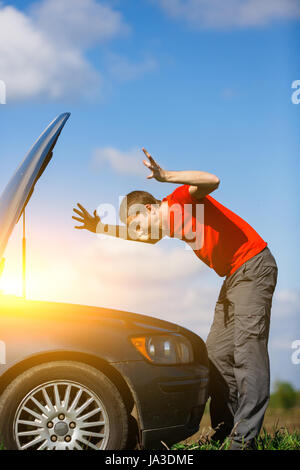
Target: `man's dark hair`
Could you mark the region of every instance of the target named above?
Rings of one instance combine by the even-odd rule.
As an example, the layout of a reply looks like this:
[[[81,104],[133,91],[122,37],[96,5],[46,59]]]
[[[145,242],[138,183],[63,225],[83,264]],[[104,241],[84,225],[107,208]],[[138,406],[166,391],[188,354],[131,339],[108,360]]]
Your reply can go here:
[[[158,204],[162,203],[151,194],[149,192],[136,190],[129,193],[124,197],[120,205],[119,214],[121,221],[126,224],[129,211],[130,207],[134,204],[139,204],[143,205],[150,204]],[[125,206],[127,202],[127,207]]]

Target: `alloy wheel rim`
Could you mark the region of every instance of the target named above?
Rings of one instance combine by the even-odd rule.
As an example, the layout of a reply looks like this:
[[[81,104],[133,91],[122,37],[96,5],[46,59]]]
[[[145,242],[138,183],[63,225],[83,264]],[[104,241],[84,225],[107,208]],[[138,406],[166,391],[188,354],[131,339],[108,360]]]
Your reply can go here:
[[[38,386],[27,394],[18,406],[13,425],[14,437],[19,450],[102,450],[106,448],[109,435],[109,421],[107,412],[103,403],[95,393],[79,383],[71,381],[51,381]]]

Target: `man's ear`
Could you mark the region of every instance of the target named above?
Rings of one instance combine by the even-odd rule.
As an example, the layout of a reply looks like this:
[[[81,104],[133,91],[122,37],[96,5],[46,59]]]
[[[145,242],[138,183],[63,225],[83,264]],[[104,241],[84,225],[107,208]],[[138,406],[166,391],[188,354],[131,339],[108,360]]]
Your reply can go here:
[[[146,209],[149,211],[153,210],[152,209],[152,205],[150,204],[145,204]]]

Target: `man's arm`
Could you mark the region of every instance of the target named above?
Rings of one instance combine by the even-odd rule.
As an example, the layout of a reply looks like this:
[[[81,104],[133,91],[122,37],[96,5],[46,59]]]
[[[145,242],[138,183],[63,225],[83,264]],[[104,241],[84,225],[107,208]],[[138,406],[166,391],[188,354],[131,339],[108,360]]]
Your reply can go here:
[[[143,162],[152,173],[147,177],[148,179],[153,178],[161,182],[165,182],[190,185],[189,191],[192,196],[197,199],[201,199],[208,194],[218,188],[220,181],[218,177],[210,173],[202,171],[171,171],[163,170],[148,152],[143,148],[143,150],[149,161],[143,159]]]
[[[95,209],[93,217],[81,204],[77,203],[79,209],[73,207],[73,210],[76,214],[76,216],[72,216],[73,219],[83,224],[79,226],[75,226],[75,228],[80,230],[85,229],[93,233],[104,234],[131,241],[137,241],[139,242],[155,244],[158,240],[143,240],[131,237],[128,228],[124,225],[117,225],[103,224]]]
[[[138,242],[154,244],[158,242],[158,239],[154,240],[150,239],[145,240],[136,238],[130,236],[130,231],[129,231],[127,226],[123,225],[116,225],[104,224],[100,221],[99,221],[96,228],[96,233],[104,234],[131,241],[136,241]]]

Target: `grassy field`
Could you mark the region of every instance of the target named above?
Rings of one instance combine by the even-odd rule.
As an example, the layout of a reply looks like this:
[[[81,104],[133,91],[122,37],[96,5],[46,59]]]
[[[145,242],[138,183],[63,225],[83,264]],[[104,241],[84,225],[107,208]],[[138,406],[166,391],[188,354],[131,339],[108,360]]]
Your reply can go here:
[[[267,410],[261,433],[257,443],[257,450],[300,450],[300,407],[295,407],[288,411],[270,408]],[[207,409],[202,419],[199,432],[182,442],[173,446],[172,449],[201,450],[227,450],[230,444],[229,439],[222,445],[214,442],[211,438],[213,434],[208,411]]]

